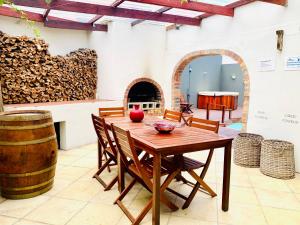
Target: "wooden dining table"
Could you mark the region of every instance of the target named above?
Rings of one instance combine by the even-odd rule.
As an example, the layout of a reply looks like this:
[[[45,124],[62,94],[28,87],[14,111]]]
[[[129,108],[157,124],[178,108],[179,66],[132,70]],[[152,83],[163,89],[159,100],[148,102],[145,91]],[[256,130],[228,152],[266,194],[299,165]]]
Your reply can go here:
[[[222,200],[222,211],[228,211],[229,205],[230,172],[231,168],[231,147],[233,138],[222,136],[207,130],[186,126],[177,128],[168,134],[160,134],[152,127],[147,125],[159,118],[154,117],[147,117],[140,123],[133,122],[127,117],[116,117],[105,119],[107,125],[110,126],[113,124],[125,130],[129,130],[134,141],[136,147],[145,151],[153,156],[153,196],[152,219],[152,225],[160,225],[160,192],[161,180],[160,182],[161,174],[161,161],[162,157],[206,150],[214,148],[220,150],[222,150],[217,148],[224,148],[224,153],[223,179]],[[121,175],[119,182],[122,190],[124,187],[124,182]],[[120,169],[118,173],[123,173]]]

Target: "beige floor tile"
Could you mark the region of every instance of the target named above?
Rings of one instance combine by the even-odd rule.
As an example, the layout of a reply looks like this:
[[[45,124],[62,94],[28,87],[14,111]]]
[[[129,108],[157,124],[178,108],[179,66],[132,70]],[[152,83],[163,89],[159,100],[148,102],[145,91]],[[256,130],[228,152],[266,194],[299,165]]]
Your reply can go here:
[[[97,151],[97,143],[94,143],[86,145],[80,147],[80,149],[84,149],[88,151]]]
[[[229,209],[229,211],[227,212],[222,211],[221,207],[218,208],[219,212],[218,217],[218,222],[221,223],[229,224],[234,225],[267,225],[262,209],[260,206],[252,205],[248,205],[231,203]]]
[[[273,191],[280,191],[287,192],[291,192],[290,188],[288,186],[285,182],[284,180],[277,179],[266,176],[249,176],[250,181],[253,186],[253,187],[257,188],[262,189]]]
[[[289,210],[272,208],[270,207],[263,207],[263,210],[266,218],[269,225],[299,225],[300,223],[300,215],[299,211]]]
[[[76,180],[80,178],[82,176],[89,172],[91,170],[88,168],[78,167],[70,166],[66,166],[57,170],[56,177],[58,178],[70,180]]]
[[[75,156],[68,154],[58,154],[57,160],[57,164],[59,165],[63,165],[68,166],[72,164],[74,162],[80,159],[82,157],[80,156]],[[71,149],[70,151],[72,151]]]
[[[91,151],[84,148],[74,148],[76,149],[66,150],[61,150],[59,151],[59,155],[64,155],[77,156],[81,157],[85,156],[91,152]]]
[[[15,225],[45,225],[45,223],[41,223],[27,220],[22,219],[24,220],[21,220],[14,224]]]
[[[108,191],[104,191],[102,187],[102,186],[98,188],[101,188],[100,192],[97,193],[91,200],[91,202],[95,202],[109,204],[113,204],[113,203],[115,200],[120,194],[116,186],[112,189]],[[133,200],[139,191],[140,190],[131,190],[125,197],[122,201],[127,203],[126,205],[130,204]]]
[[[89,178],[91,179],[87,180],[78,180],[68,186],[61,191],[55,196],[59,197],[66,198],[75,200],[88,201],[96,195],[102,188],[96,179]]]
[[[246,168],[239,166],[235,165],[232,161],[231,168],[231,175],[239,176],[243,176],[247,175]],[[216,173],[218,176],[222,176],[223,174],[223,163],[220,163],[220,162],[216,164]]]
[[[19,200],[7,200],[1,203],[0,206],[0,215],[10,216],[12,217],[21,218],[46,201],[49,200],[49,197],[45,196],[40,196],[36,197],[27,199]]]
[[[197,219],[202,221],[217,222],[217,216],[218,212],[217,207],[217,199],[215,198],[211,198],[203,194],[204,195],[196,195],[192,202],[188,208],[183,210],[181,208],[177,211],[172,213],[172,216],[187,217],[185,218]],[[177,198],[176,204],[177,206],[182,207],[182,206],[184,202],[181,198]]]
[[[150,211],[141,222],[140,224],[143,225],[152,225],[152,212],[150,209]],[[170,217],[170,214],[161,213],[160,218],[160,225],[167,225]],[[130,225],[132,224],[128,218],[124,215],[123,215],[121,219],[118,221],[117,225]],[[140,212],[141,211],[135,210],[131,210],[130,212],[135,216],[137,216]]]
[[[90,158],[98,160],[98,151],[89,151],[85,156],[86,158]]]
[[[231,186],[230,189],[230,202],[233,203],[248,204],[255,205],[259,205],[259,202],[256,195],[255,191],[251,188],[236,186]],[[220,187],[218,193],[219,199],[221,199],[222,195],[222,187]]]
[[[249,177],[250,176],[266,176],[260,172],[259,168],[245,168],[245,170]]]
[[[11,225],[15,224],[15,222],[19,219],[13,218],[2,216],[0,216],[0,224],[3,225]]]
[[[287,180],[285,182],[291,190],[295,193],[300,194],[300,174],[296,174],[296,175],[295,179]]]
[[[55,225],[61,225],[66,223],[72,217],[84,207],[86,203],[85,202],[65,199],[55,197],[45,202],[34,210],[28,215],[24,218],[26,219],[39,222],[52,224]]]
[[[67,179],[63,179],[58,177],[55,177],[54,181],[54,185],[53,185],[52,189],[45,193],[44,195],[49,196],[53,196],[67,187],[73,182],[75,182],[71,179],[72,180]]]
[[[198,219],[192,219],[184,217],[180,217],[174,216],[172,215],[169,220],[168,225],[218,225],[218,223],[216,222],[211,222],[201,221]]]
[[[111,205],[96,203],[89,203],[89,204],[71,219],[67,224],[68,225],[115,225],[121,218],[123,214],[123,212],[115,205],[111,204]]]
[[[250,179],[247,174],[243,175],[236,175],[232,174],[231,176],[230,183],[232,186],[237,186],[249,188],[252,188],[252,184],[250,180]],[[223,180],[223,176],[222,175],[218,175],[217,178],[218,182],[218,186],[221,187],[222,187]]]
[[[89,168],[93,168],[98,165],[97,158],[95,157],[96,158],[87,157],[83,157],[75,161],[71,164],[71,166],[84,167]]]
[[[277,191],[273,191],[261,189],[255,189],[255,191],[260,202],[262,206],[266,206],[270,207],[286,209],[295,210],[300,210],[300,201],[296,198],[294,193],[281,192]]]

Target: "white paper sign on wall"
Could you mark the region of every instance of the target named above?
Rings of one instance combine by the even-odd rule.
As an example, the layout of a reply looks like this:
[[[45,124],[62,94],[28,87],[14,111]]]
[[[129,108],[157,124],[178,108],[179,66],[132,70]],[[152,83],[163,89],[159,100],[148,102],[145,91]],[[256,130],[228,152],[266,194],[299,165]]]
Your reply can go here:
[[[298,70],[300,70],[300,56],[295,56],[291,57],[286,57],[285,62],[285,70],[293,71]]]
[[[262,60],[258,60],[257,65],[258,71],[261,72],[274,71],[275,69],[275,60],[273,59],[260,59]]]

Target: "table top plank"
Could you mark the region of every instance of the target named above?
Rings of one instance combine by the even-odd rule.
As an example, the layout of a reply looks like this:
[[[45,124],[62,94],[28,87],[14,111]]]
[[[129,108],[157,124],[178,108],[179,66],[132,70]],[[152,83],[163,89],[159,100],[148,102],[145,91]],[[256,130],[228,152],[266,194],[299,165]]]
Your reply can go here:
[[[197,128],[185,126],[180,128],[177,128],[169,134],[161,134],[157,132],[154,128],[146,125],[145,122],[135,123],[130,121],[130,119],[126,117],[120,117],[116,118],[110,118],[105,120],[108,125],[113,124],[122,128],[123,129],[128,129],[130,132],[138,147],[145,148],[151,151],[159,152],[163,155],[180,154],[194,151],[205,150],[205,149],[223,147],[227,143],[232,141],[232,138],[222,136],[210,131],[205,130]],[[148,118],[148,120],[155,120],[155,118]]]

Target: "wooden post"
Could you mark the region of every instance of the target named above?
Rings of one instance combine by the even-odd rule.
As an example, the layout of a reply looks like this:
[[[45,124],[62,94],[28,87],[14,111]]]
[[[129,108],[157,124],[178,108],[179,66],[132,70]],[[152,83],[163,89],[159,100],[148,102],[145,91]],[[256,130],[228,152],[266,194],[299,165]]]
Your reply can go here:
[[[222,123],[224,123],[225,119],[225,106],[224,105],[220,106],[222,107]]]
[[[207,104],[206,113],[206,118],[208,121],[210,116],[209,115],[210,111],[209,107],[209,103]]]
[[[4,112],[4,107],[2,95],[1,82],[0,83],[0,112]]]

